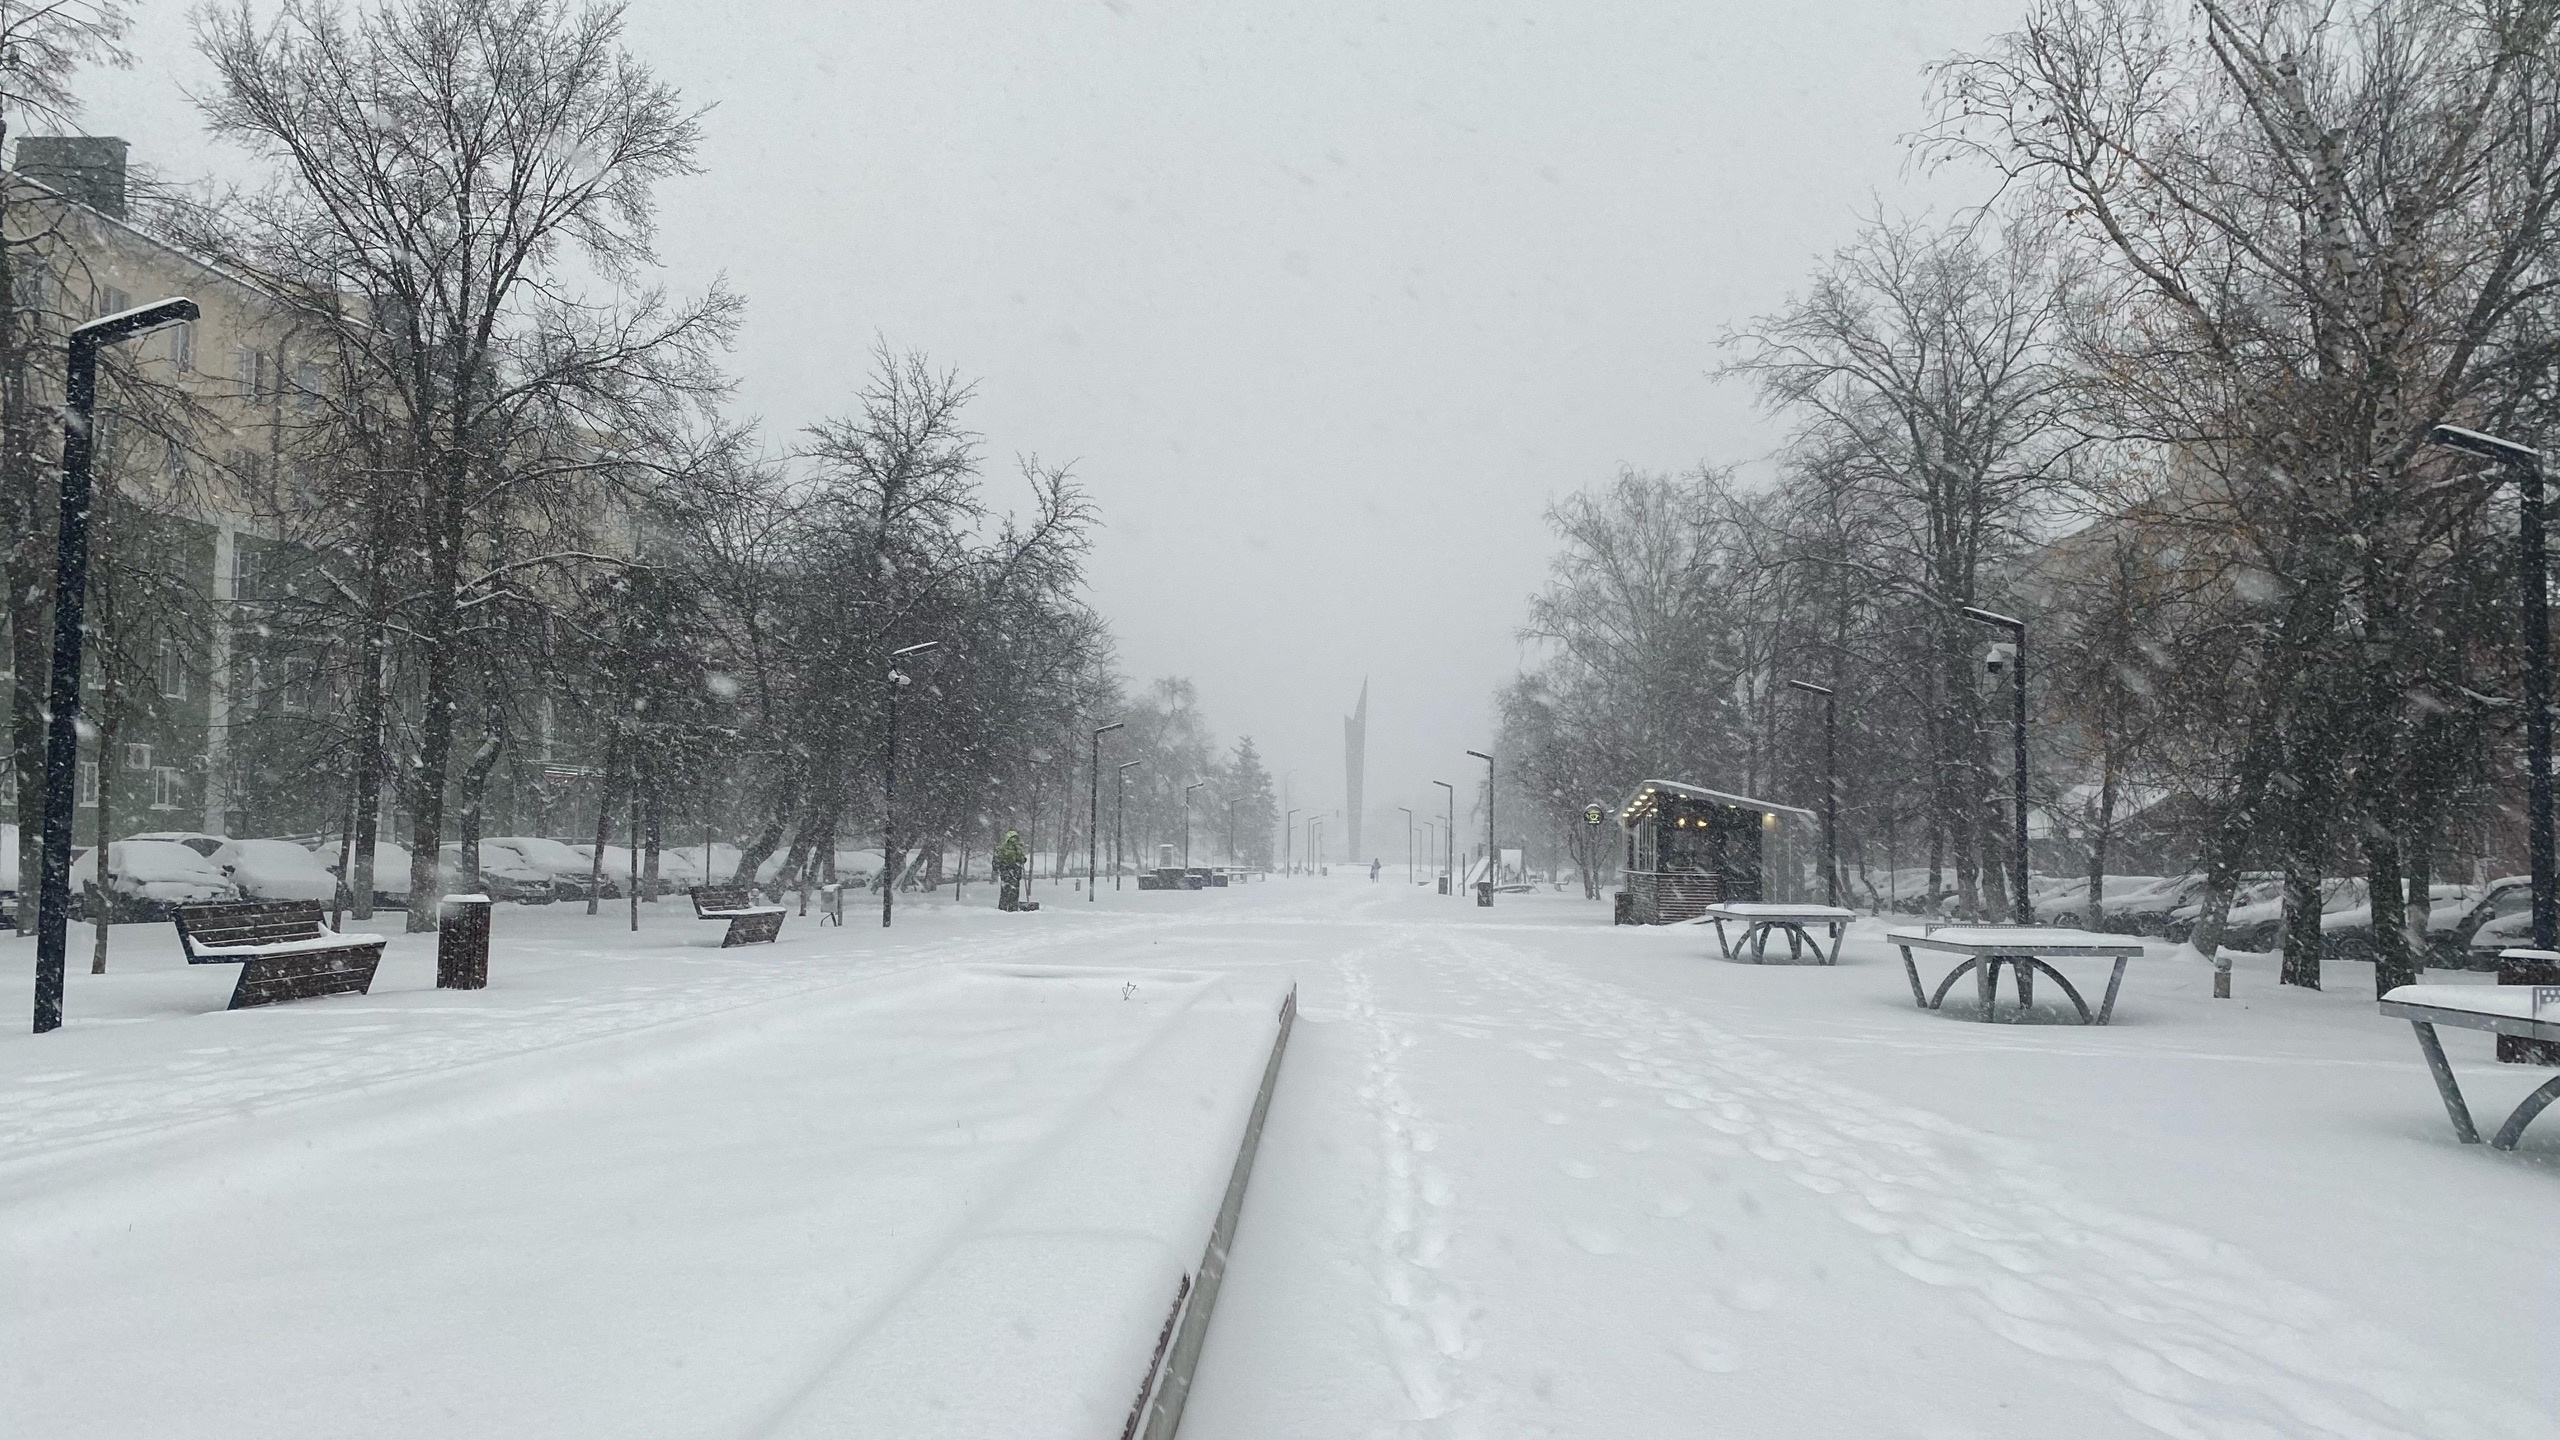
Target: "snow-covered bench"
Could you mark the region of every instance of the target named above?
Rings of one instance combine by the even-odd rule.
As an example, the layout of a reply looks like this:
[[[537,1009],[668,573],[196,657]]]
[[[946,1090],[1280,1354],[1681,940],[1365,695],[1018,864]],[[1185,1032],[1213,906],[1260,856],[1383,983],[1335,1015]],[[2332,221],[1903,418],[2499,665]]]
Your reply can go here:
[[[1923,1009],[1938,1010],[1951,986],[1968,971],[1976,971],[1982,1021],[1994,1019],[1999,965],[2008,964],[2016,978],[2021,1020],[2032,1006],[2032,971],[2042,971],[2060,985],[2075,1006],[2083,1024],[2108,1024],[2128,961],[2145,954],[2145,946],[2136,938],[2057,927],[2021,926],[1928,926],[1890,930],[1886,938],[1900,949],[1915,1001]],[[2113,958],[2114,965],[2102,1004],[2094,1016],[2074,986],[2048,961],[2060,958]],[[1924,992],[1912,953],[1915,948],[1967,956],[1930,994]]]
[[[381,935],[333,933],[323,922],[323,907],[318,901],[254,901],[178,905],[171,912],[189,964],[242,964],[228,1008],[234,1009],[339,993],[367,993],[387,941]]]
[[[2479,1143],[2481,1138],[2435,1031],[2437,1024],[2489,1031],[2499,1035],[2560,1041],[2560,986],[2415,984],[2395,988],[2383,996],[2378,1007],[2384,1016],[2409,1020],[2435,1081],[2458,1139],[2465,1144]],[[2531,1121],[2560,1096],[2560,1076],[2554,1076],[2523,1100],[2489,1141],[2492,1149],[2512,1150]]]
[[[1856,918],[1856,912],[1845,908],[1824,905],[1763,902],[1723,902],[1709,905],[1701,919],[1713,922],[1724,958],[1734,959],[1740,950],[1749,950],[1755,963],[1763,963],[1771,930],[1786,932],[1790,961],[1800,959],[1803,948],[1809,946],[1819,964],[1835,964],[1845,927]],[[1828,956],[1808,927],[1823,926],[1833,945]],[[1728,920],[1743,927],[1738,943],[1729,942],[1726,930]]]
[[[787,910],[785,906],[758,903],[750,886],[697,886],[689,892],[698,919],[728,921],[728,928],[721,943],[721,948],[776,941]]]

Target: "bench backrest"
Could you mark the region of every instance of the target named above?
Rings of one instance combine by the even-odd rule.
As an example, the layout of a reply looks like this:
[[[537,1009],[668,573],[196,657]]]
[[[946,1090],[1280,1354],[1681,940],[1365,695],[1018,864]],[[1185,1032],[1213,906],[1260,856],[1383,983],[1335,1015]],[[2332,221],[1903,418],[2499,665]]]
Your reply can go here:
[[[178,905],[172,913],[182,937],[188,945],[233,946],[316,939],[325,934],[323,903],[316,901],[243,901]]]
[[[695,887],[690,893],[698,910],[726,910],[750,907],[757,903],[757,898],[751,887],[735,885],[723,886],[707,886]]]

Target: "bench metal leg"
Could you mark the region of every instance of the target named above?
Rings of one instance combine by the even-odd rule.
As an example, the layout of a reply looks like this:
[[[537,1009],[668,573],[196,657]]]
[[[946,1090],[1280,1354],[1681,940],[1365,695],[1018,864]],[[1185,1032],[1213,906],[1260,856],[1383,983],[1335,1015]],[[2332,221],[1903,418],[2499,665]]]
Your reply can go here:
[[[1968,958],[1951,971],[1924,1003],[1924,1007],[1933,1010],[1941,1009],[1944,999],[1956,982],[1968,973],[1981,971],[1985,963],[1984,958]]]
[[[1748,938],[1753,950],[1753,960],[1755,964],[1764,964],[1770,927],[1766,922],[1759,922],[1752,927]]]
[[[2547,1107],[2560,1098],[2560,1076],[2556,1076],[2539,1087],[2520,1104],[2489,1142],[2491,1149],[2506,1151],[2514,1149],[2526,1127]]]
[[[2033,973],[2040,963],[2029,957],[2017,957],[2010,962],[2015,977],[2020,1009],[2014,1020],[2018,1023],[2026,1023],[2033,1004]]]
[[[1790,963],[1799,962],[1803,956],[1801,946],[1806,934],[1800,926],[1791,925],[1787,927],[1789,955]]]
[[[2119,993],[2121,983],[2130,957],[2119,956],[2115,961],[2111,977],[2095,1022],[2100,1025],[2108,1024]]]
[[[1991,1022],[1995,1015],[1999,968],[2003,957],[1992,956],[1983,958],[1977,976],[1980,1001],[1980,1012],[1977,1019],[1985,1024]]]
[[[1733,950],[1728,941],[1723,917],[1712,917],[1718,939],[1721,955],[1729,960],[1733,958]]]
[[[1923,989],[1910,948],[1906,946],[1898,946],[1915,1001],[1916,1006],[1923,1009],[1932,1008],[1924,994]]]
[[[2466,1144],[2478,1144],[2480,1138],[2455,1076],[2444,1054],[2432,1022],[2413,1020],[2411,1024],[2434,1078],[2459,1142]],[[2510,1126],[2520,1134],[2522,1125],[2511,1119]],[[2531,1113],[2522,1117],[2529,1122]]]

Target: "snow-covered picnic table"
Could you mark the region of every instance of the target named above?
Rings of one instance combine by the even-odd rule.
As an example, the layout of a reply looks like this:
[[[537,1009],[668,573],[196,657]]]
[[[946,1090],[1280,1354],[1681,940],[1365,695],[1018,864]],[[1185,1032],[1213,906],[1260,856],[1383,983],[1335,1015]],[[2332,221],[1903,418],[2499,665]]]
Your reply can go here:
[[[1786,932],[1790,961],[1800,959],[1803,947],[1810,946],[1818,963],[1836,963],[1839,943],[1847,925],[1856,918],[1855,910],[1826,905],[1767,902],[1728,902],[1709,905],[1701,918],[1714,924],[1722,953],[1726,959],[1736,958],[1738,951],[1748,949],[1755,964],[1763,962],[1771,930]],[[1822,926],[1833,945],[1828,956],[1810,930],[1809,926]],[[1726,929],[1728,920],[1742,927],[1738,942],[1729,941]]]
[[[2560,1041],[2560,986],[2415,984],[2394,988],[2378,1002],[2382,1015],[2409,1020],[2435,1080],[2458,1139],[2465,1144],[2479,1143],[2480,1135],[2434,1029],[2441,1024],[2533,1039]],[[2493,1149],[2512,1150],[2531,1121],[2560,1096],[2560,1076],[2554,1076],[2525,1098],[2488,1142]],[[2560,960],[2560,953],[2536,950],[2507,950],[2501,959]]]
[[[2032,972],[2040,970],[2054,980],[2072,1001],[2083,1024],[2108,1024],[2128,961],[2144,954],[2145,947],[2139,939],[2062,927],[2022,926],[1933,926],[1888,931],[1888,940],[1900,949],[1916,1003],[1923,1009],[1937,1010],[1951,986],[1968,971],[1976,972],[1980,1003],[1979,1020],[1993,1020],[1999,967],[2005,962],[2015,974],[2019,1001],[2018,1019],[2023,1020],[2032,1006]],[[2114,964],[2103,1000],[2094,1016],[2070,980],[2048,962],[2064,958],[2113,958]],[[1914,948],[1967,956],[1930,994],[1924,992],[1913,954]]]

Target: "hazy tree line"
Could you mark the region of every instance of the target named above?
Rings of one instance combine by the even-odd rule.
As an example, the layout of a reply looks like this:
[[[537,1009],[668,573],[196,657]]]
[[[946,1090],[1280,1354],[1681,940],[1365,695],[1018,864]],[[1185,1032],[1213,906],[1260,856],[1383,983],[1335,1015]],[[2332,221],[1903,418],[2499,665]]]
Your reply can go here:
[[[618,8],[561,0],[289,0],[266,17],[216,7],[196,21],[217,82],[197,100],[208,128],[258,161],[264,181],[223,193],[158,189],[135,222],[273,294],[287,362],[263,385],[286,439],[269,454],[231,450],[139,385],[109,389],[105,410],[125,429],[169,436],[165,475],[218,471],[224,502],[251,506],[232,607],[164,607],[235,628],[234,688],[237,783],[261,818],[349,835],[358,913],[369,908],[385,819],[401,816],[412,929],[432,925],[441,868],[472,886],[491,824],[634,846],[653,880],[664,849],[716,836],[739,847],[734,877],[787,887],[833,880],[840,849],[883,849],[885,874],[936,885],[1013,828],[1057,862],[1087,840],[1092,728],[1126,718],[1104,747],[1104,834],[1124,759],[1131,838],[1175,839],[1185,783],[1214,782],[1195,802],[1195,856],[1227,855],[1230,810],[1242,854],[1266,859],[1276,815],[1251,741],[1219,754],[1182,680],[1132,694],[1083,585],[1095,509],[1069,469],[1026,456],[991,495],[967,386],[951,369],[886,346],[840,410],[773,452],[731,414],[725,356],[742,308],[724,288],[675,295],[654,281],[656,190],[697,167],[699,115],[623,46]],[[0,426],[11,535],[12,750],[23,776],[40,750],[51,542],[49,401],[21,374],[59,351],[60,322],[8,282],[12,246],[0,246],[8,410]],[[95,1],[22,12],[0,62],[0,120],[62,122],[74,108],[61,79],[76,62],[119,61],[124,7]],[[141,514],[103,524],[93,657],[109,677],[133,672],[152,600],[178,563]],[[168,516],[198,513],[205,497],[165,483],[150,498]],[[899,724],[894,830],[884,788],[893,691]],[[31,837],[39,786],[23,784],[19,806]],[[99,715],[111,741],[117,689],[110,677]]]
[[[2319,984],[2323,879],[2367,878],[2381,988],[2415,975],[2431,880],[2522,869],[2514,487],[2505,474],[2426,443],[2431,426],[2451,422],[2537,443],[2553,420],[2560,136],[2560,4],[2516,0],[2039,0],[2018,29],[1940,67],[1925,159],[1990,166],[2002,181],[1994,204],[1950,219],[1876,217],[1782,308],[1727,334],[1728,367],[1791,425],[1776,484],[1745,490],[1724,474],[1630,475],[1553,508],[1558,557],[1524,627],[1545,658],[1503,696],[1506,756],[1537,822],[1557,826],[1647,775],[1685,776],[1800,805],[1820,796],[1820,702],[1782,685],[1797,677],[1839,690],[1844,889],[1865,897],[1891,855],[1925,872],[1925,897],[1962,915],[2004,915],[2009,859],[2008,704],[1981,659],[1996,634],[1961,617],[1970,604],[2028,620],[2038,870],[2103,873],[2129,847],[2209,877],[2196,946],[2218,957],[2221,922],[2245,873],[2283,875],[2285,980]]]

